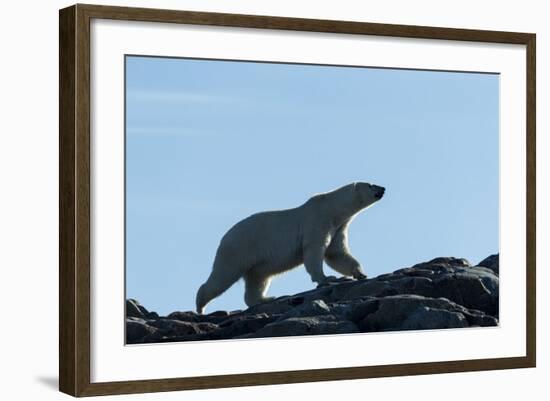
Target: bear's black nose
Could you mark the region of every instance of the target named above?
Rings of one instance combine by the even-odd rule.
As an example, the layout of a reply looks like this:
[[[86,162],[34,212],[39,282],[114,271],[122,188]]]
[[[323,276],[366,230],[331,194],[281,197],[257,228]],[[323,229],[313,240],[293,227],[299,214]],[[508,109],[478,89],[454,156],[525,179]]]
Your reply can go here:
[[[384,195],[385,191],[385,188],[381,187],[379,187],[378,191],[377,189],[376,197],[380,199]]]

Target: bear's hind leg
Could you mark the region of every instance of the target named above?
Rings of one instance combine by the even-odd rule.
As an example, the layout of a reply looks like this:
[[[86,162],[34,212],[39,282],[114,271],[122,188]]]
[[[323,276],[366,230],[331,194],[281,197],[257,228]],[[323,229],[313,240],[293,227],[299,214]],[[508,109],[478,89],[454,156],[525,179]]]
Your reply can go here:
[[[253,272],[249,272],[244,276],[245,284],[245,302],[248,307],[264,302],[272,301],[275,297],[265,297],[265,293],[266,293],[272,278],[256,274]]]
[[[325,250],[324,245],[312,246],[311,245],[304,250],[304,265],[306,270],[310,276],[312,281],[316,283],[320,286],[325,285],[333,281],[337,281],[336,277],[332,276],[326,276],[323,271],[323,258]]]
[[[213,299],[219,296],[235,283],[241,277],[238,271],[233,274],[230,273],[231,269],[224,269],[224,270],[214,267],[208,279],[199,289],[196,296],[196,309],[198,314],[203,314],[205,306]]]

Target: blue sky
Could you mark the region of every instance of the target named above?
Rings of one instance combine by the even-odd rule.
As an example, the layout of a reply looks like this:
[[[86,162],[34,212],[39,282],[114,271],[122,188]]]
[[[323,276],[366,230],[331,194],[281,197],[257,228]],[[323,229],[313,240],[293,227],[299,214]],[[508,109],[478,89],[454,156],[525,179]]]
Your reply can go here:
[[[499,144],[499,75],[466,73],[163,58],[128,56],[126,60],[126,296],[138,299],[146,308],[165,314],[177,310],[194,310],[195,291],[208,277],[218,243],[226,231],[239,220],[259,211],[291,208],[300,205],[315,193],[328,191],[356,180],[386,186],[386,197],[356,218],[350,227],[350,247],[370,277],[440,256],[464,257],[474,263],[499,250],[498,210]],[[267,295],[282,296],[314,288],[303,266],[274,279]],[[245,308],[241,281],[207,306],[207,312]],[[335,273],[325,266],[327,275]]]

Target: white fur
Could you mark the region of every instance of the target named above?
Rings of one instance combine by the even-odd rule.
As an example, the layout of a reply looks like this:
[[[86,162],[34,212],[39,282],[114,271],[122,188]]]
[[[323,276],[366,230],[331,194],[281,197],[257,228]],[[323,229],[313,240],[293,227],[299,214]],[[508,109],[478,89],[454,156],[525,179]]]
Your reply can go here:
[[[220,295],[242,277],[245,281],[245,302],[249,306],[269,300],[265,295],[272,277],[303,264],[314,282],[321,284],[334,278],[323,273],[323,260],[332,268],[343,275],[358,278],[365,278],[360,264],[349,252],[347,240],[347,227],[355,215],[381,198],[384,188],[366,183],[353,183],[329,192],[314,196],[302,205],[292,209],[264,212],[253,215],[237,223],[223,236],[217,251],[212,271],[208,279],[198,290],[196,301],[198,313],[203,313],[205,305],[214,298]]]

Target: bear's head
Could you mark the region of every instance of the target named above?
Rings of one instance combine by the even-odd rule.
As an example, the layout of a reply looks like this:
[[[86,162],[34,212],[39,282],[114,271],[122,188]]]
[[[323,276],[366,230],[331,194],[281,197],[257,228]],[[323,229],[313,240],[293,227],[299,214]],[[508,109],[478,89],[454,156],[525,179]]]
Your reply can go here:
[[[382,198],[385,192],[385,188],[380,186],[363,182],[357,182],[352,184],[351,184],[353,195],[354,200],[361,210],[373,204]]]
[[[325,213],[340,215],[344,215],[352,216],[375,203],[383,197],[385,190],[383,187],[363,182],[355,182],[341,187],[329,192],[318,194],[309,199],[307,203],[315,205],[314,207],[318,209],[321,204]]]

